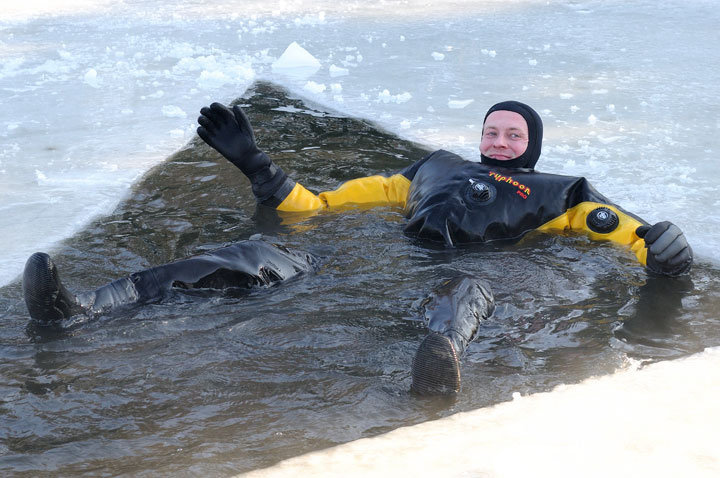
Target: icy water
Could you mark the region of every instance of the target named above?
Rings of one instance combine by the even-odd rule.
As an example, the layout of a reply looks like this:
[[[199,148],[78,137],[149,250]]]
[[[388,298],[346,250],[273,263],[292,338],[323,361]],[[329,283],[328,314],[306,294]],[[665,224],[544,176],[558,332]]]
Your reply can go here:
[[[582,236],[533,236],[515,245],[449,249],[403,236],[403,211],[390,208],[359,209],[279,220],[274,212],[257,209],[246,178],[196,139],[133,186],[132,195],[113,212],[63,242],[54,255],[66,284],[73,290],[90,289],[131,272],[262,233],[268,238],[322,257],[318,272],[271,288],[243,294],[193,295],[179,292],[162,302],[124,310],[90,321],[77,320],[61,333],[30,327],[17,281],[0,289],[0,472],[17,476],[60,475],[206,476],[231,474],[267,466],[286,458],[425,421],[510,400],[515,391],[526,395],[625,368],[631,364],[683,357],[720,344],[717,322],[719,269],[700,262],[684,279],[651,279],[630,253],[608,244],[592,243]],[[340,181],[380,172],[393,172],[420,158],[427,150],[366,123],[303,102],[272,85],[260,82],[243,99],[261,145],[289,175],[315,191],[336,187]],[[410,362],[426,330],[418,319],[421,301],[440,281],[465,273],[483,277],[492,284],[498,307],[462,360],[463,390],[456,399],[425,399],[409,394]]]
[[[53,0],[0,1],[0,256],[0,285],[16,280],[28,255],[38,248],[50,249],[100,216],[109,214],[150,167],[157,165],[193,137],[198,109],[212,101],[231,102],[256,79],[269,79],[329,107],[376,122],[392,132],[435,148],[444,147],[477,161],[482,116],[490,105],[506,99],[518,99],[538,109],[546,125],[541,165],[547,172],[587,176],[609,197],[650,221],[673,220],[685,231],[701,260],[720,264],[720,200],[720,164],[716,158],[720,147],[720,51],[716,47],[720,11],[715,0],[450,0],[436,3],[422,0],[384,0],[380,2],[313,0]],[[293,41],[305,48],[317,66],[304,73],[274,67]]]

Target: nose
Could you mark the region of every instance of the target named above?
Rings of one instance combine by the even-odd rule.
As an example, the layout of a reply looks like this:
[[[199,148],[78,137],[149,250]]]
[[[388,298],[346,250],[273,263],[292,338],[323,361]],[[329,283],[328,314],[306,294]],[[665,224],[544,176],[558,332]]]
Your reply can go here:
[[[499,134],[494,138],[493,143],[493,147],[498,148],[506,148],[508,147],[508,143],[506,138],[505,135],[501,135]]]

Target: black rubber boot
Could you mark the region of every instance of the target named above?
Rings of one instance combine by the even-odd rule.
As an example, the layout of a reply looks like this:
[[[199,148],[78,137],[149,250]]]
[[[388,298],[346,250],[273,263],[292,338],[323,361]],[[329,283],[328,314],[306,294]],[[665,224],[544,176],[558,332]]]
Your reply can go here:
[[[461,384],[459,358],[449,338],[432,331],[420,344],[412,363],[412,390],[423,395],[450,395],[459,392]]]
[[[461,380],[459,359],[478,331],[480,322],[490,316],[494,310],[494,299],[488,284],[472,277],[464,276],[443,283],[424,303],[424,316],[430,332],[419,346],[412,363],[412,391],[422,395],[450,395],[458,393],[461,387]]]
[[[93,291],[76,295],[67,290],[62,283],[56,266],[52,260],[47,254],[38,252],[32,255],[26,263],[23,278],[23,291],[26,304],[31,318],[41,324],[49,324],[56,323],[80,314],[92,315],[104,312],[115,306],[125,304],[138,302],[138,294],[134,285],[130,278],[125,278],[114,281]]]
[[[51,323],[63,320],[83,312],[83,309],[75,296],[64,287],[61,281],[55,264],[47,254],[38,252],[30,256],[26,263],[23,276],[23,292],[27,308],[32,319],[42,323]]]

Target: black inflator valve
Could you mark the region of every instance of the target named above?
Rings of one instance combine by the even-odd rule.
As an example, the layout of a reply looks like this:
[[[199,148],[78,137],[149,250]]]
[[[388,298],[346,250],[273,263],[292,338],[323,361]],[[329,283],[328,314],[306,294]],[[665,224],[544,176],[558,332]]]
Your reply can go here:
[[[606,234],[611,232],[616,229],[619,223],[619,219],[616,213],[607,207],[598,207],[590,212],[587,217],[586,222],[590,230],[599,233]]]

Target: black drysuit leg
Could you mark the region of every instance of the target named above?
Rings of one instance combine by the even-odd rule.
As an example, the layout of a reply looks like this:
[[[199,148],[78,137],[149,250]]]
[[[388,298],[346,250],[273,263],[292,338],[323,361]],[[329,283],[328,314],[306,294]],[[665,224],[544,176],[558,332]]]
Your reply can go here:
[[[412,371],[412,390],[421,394],[450,394],[459,392],[461,382],[459,364],[459,359],[475,336],[482,321],[488,318],[494,312],[494,299],[489,285],[485,282],[469,276],[462,276],[442,283],[424,302],[424,319],[430,332],[419,347],[413,360]]]
[[[23,287],[26,304],[32,318],[41,323],[55,322],[79,314],[98,314],[120,305],[146,302],[163,298],[173,287],[187,289],[193,288],[216,289],[267,286],[312,270],[317,261],[314,256],[306,252],[290,250],[282,246],[259,240],[246,240],[206,253],[137,272],[92,291],[75,296],[62,285],[56,266],[47,254],[35,253],[27,261],[23,278]]]

